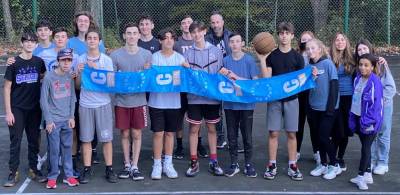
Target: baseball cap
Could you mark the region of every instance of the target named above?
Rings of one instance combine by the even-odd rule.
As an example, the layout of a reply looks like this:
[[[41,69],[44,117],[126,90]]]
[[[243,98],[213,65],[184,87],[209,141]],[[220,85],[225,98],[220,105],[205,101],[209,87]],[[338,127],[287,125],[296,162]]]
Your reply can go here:
[[[73,49],[69,48],[65,48],[65,49],[60,50],[57,55],[57,60],[65,59],[70,58],[68,59],[73,59]]]

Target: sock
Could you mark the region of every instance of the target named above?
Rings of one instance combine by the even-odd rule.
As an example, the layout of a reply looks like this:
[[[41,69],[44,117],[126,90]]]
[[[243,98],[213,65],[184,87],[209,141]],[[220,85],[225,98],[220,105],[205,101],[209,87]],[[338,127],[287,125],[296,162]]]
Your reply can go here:
[[[170,155],[164,155],[164,160],[165,164],[171,164],[172,162],[172,156]]]
[[[269,160],[269,164],[272,165],[276,165],[276,160]]]
[[[176,138],[177,142],[177,148],[182,148],[182,142],[183,138]]]
[[[84,169],[84,171],[88,171],[91,170],[91,166],[85,166]]]
[[[157,165],[161,166],[161,159],[154,159],[154,165]]]
[[[294,165],[292,164],[296,165],[296,161],[291,160],[290,159],[288,163],[290,167],[292,165]]]
[[[196,155],[191,155],[191,160],[196,160],[197,161],[198,160],[198,156]]]
[[[217,162],[217,154],[210,154],[210,161],[213,162]]]
[[[138,166],[136,165],[131,165],[131,170],[138,169]]]
[[[124,167],[131,167],[131,164],[129,163],[125,163]]]

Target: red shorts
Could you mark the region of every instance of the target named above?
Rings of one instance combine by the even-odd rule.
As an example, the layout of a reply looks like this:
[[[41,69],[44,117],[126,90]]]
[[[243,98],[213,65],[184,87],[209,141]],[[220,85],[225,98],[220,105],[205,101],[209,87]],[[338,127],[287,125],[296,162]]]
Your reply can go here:
[[[115,107],[115,116],[116,128],[123,130],[130,129],[142,129],[146,127],[147,125],[147,113],[146,106],[142,106],[131,108],[127,108],[116,106]]]

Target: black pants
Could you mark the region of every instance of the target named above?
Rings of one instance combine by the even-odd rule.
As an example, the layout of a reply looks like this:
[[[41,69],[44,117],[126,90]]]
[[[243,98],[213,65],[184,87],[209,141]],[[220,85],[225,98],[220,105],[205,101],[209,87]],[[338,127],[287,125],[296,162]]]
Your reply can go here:
[[[332,138],[335,145],[335,153],[339,159],[343,159],[348,143],[348,138],[349,136],[353,136],[353,132],[350,129],[348,124],[349,114],[351,108],[352,96],[350,95],[348,96],[340,96],[339,110],[339,114],[336,120],[334,128],[335,128],[335,133],[332,134]]]
[[[39,145],[40,129],[39,129],[41,121],[41,110],[39,105],[34,108],[30,110],[24,110],[17,108],[11,108],[13,114],[15,119],[15,122],[13,126],[9,126],[10,142],[10,152],[9,169],[13,172],[17,171],[20,163],[20,155],[21,143],[24,130],[26,134],[28,143],[28,155],[29,167],[33,170],[37,170],[37,156],[39,152]]]
[[[360,126],[359,117],[357,117],[357,121],[356,132],[359,136],[359,137],[361,144],[361,157],[359,167],[359,175],[363,175],[366,172],[371,172],[371,147],[374,140],[376,136],[376,133],[367,135],[360,132]]]
[[[337,162],[334,145],[331,139],[331,135],[336,116],[338,112],[337,110],[332,116],[327,116],[325,111],[320,111],[314,110],[310,108],[308,111],[308,115],[307,117],[310,128],[310,132],[312,137],[312,141],[315,142],[315,139],[318,138],[317,144],[316,144],[320,152],[321,162],[323,164],[327,164],[327,154],[330,160],[329,164],[332,165],[336,164]],[[315,143],[314,142],[313,145],[314,147]],[[313,140],[314,136],[314,141]]]
[[[302,92],[298,94],[299,106],[299,116],[298,131],[296,132],[297,146],[297,152],[301,153],[300,152],[303,139],[305,122],[306,122],[308,105],[309,90],[307,90]],[[314,153],[316,152],[315,150]]]
[[[252,153],[252,136],[253,114],[254,110],[236,110],[224,109],[225,113],[227,129],[228,141],[231,160],[232,163],[238,163],[238,133],[240,128],[241,133],[244,147],[245,159],[245,163],[251,163]]]

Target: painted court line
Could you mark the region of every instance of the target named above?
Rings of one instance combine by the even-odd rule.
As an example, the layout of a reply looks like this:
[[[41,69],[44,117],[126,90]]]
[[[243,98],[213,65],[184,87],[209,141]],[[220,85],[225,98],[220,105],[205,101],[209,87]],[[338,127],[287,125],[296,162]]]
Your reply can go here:
[[[400,194],[400,192],[361,192],[363,191],[355,192],[293,192],[271,191],[187,191],[167,192],[163,192],[159,191],[161,192],[106,192],[74,193],[26,193],[24,194],[31,195],[35,195],[39,194],[46,195],[85,195],[89,194],[98,195],[114,194],[117,195],[140,194],[145,194],[149,195],[162,194],[162,195],[167,194],[290,194],[294,195],[313,194],[329,195],[340,194],[350,194],[361,195],[380,194],[395,195]]]
[[[30,178],[26,178],[26,179],[22,185],[21,186],[16,193],[17,194],[22,194],[27,187],[31,181],[31,179]]]

